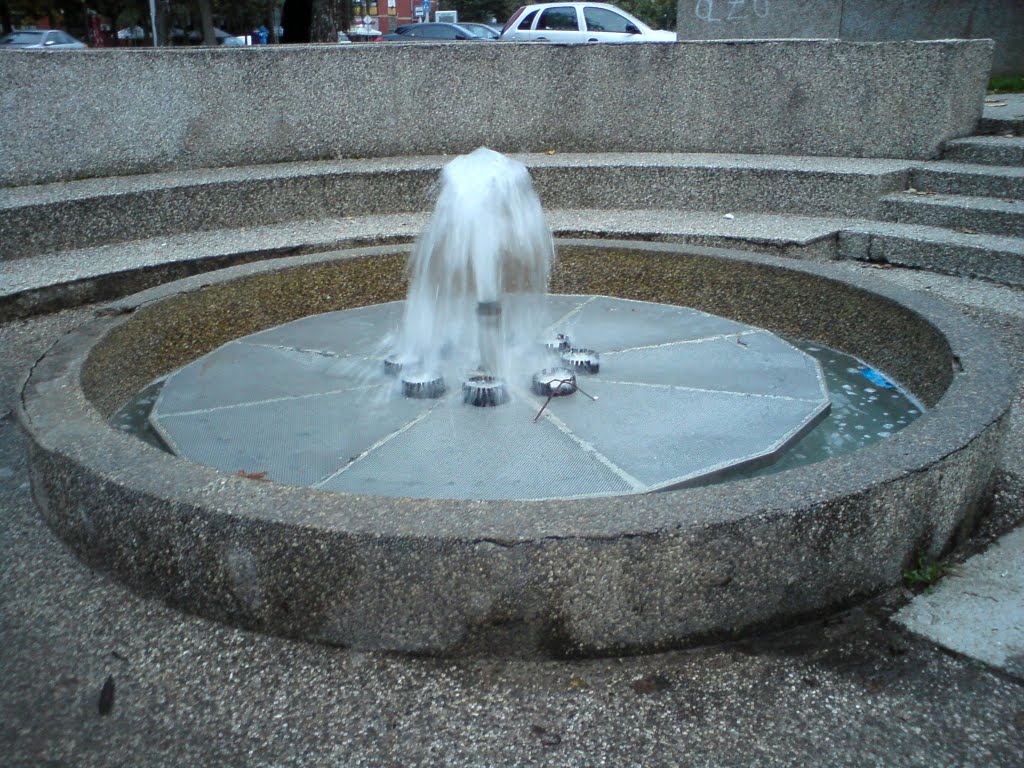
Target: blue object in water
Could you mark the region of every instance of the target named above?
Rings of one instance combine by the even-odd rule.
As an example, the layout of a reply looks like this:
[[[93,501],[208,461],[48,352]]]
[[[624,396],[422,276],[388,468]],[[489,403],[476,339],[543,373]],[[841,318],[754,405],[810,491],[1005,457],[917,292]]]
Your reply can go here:
[[[861,375],[868,379],[872,383],[883,388],[890,389],[896,388],[895,387],[894,383],[890,381],[880,372],[872,368],[867,368],[859,371]]]

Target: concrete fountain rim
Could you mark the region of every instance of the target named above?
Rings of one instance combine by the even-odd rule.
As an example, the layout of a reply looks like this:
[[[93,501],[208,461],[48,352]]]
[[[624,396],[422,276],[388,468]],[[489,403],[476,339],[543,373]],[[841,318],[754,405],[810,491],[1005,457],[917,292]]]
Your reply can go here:
[[[360,536],[490,541],[508,544],[539,539],[604,538],[651,534],[730,522],[755,514],[766,521],[781,515],[803,513],[895,480],[939,462],[967,445],[1006,413],[1012,393],[1012,377],[996,345],[986,332],[941,300],[871,281],[868,276],[836,275],[821,265],[713,248],[611,240],[562,242],[600,247],[700,255],[748,262],[823,278],[880,296],[907,307],[936,327],[948,342],[959,369],[938,403],[907,428],[867,449],[775,475],[683,490],[579,500],[503,501],[411,499],[342,494],[256,482],[177,459],[111,428],[87,398],[80,384],[80,372],[93,345],[109,330],[131,319],[131,308],[193,290],[196,286],[233,280],[242,276],[338,259],[339,253],[295,257],[235,267],[160,286],[112,303],[96,317],[58,342],[27,375],[19,417],[36,446],[62,454],[91,476],[145,499],[162,500],[233,521],[260,521],[276,525]],[[347,249],[340,258],[396,253],[400,246]]]

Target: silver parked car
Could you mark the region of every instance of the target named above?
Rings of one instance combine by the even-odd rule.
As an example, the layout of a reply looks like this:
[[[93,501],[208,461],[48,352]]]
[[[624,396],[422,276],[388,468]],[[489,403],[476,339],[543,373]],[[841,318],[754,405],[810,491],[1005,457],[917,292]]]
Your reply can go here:
[[[0,48],[51,49],[78,49],[87,48],[86,44],[76,39],[62,30],[52,30],[35,29],[15,31],[0,38]]]
[[[610,4],[585,2],[527,4],[517,10],[503,28],[500,39],[514,41],[538,41],[572,43],[677,42],[676,32],[654,30],[628,13]]]

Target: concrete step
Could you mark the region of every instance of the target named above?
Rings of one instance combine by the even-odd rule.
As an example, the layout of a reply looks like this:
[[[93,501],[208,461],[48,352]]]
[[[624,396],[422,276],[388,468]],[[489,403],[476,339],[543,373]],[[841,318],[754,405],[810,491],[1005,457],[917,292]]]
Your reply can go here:
[[[971,234],[922,225],[861,221],[844,228],[838,235],[838,257],[928,270],[962,276],[982,278],[1009,285],[1024,286],[1024,238],[982,234]]]
[[[974,136],[972,137],[952,140],[946,143],[943,153],[944,160],[955,162],[1003,166],[1024,166],[1024,137],[988,136]]]
[[[990,94],[985,98],[982,118],[979,124],[978,132],[982,134],[1005,136],[1009,135],[1024,136],[1024,94]]]
[[[0,321],[116,297],[167,281],[231,265],[272,258],[324,252],[338,248],[412,242],[429,219],[425,213],[322,219],[254,227],[194,232],[57,252],[0,262]],[[548,222],[558,237],[597,237],[687,243],[702,246],[740,248],[795,258],[824,259],[839,257],[892,263],[956,274],[976,275],[1012,285],[1024,285],[1024,238],[969,234],[934,227],[835,217],[657,210],[549,209]]]
[[[227,266],[266,259],[328,251],[339,248],[391,243],[408,243],[416,237],[427,222],[428,214],[420,213],[319,220],[260,227],[196,232],[44,254],[0,263],[0,321],[111,298],[171,280]],[[555,234],[562,237],[597,237],[639,239],[747,249],[797,258],[826,259],[835,257],[836,233],[849,219],[841,219],[737,213],[728,218],[720,212],[698,212],[573,209],[548,211],[548,221]]]
[[[947,162],[935,162],[914,167],[910,175],[910,187],[918,190],[957,195],[985,196],[990,197],[1024,199],[1024,167],[1000,166]]]
[[[920,224],[950,229],[969,234],[984,233],[1024,238],[1024,200],[954,195],[908,191],[885,196],[879,202],[879,216],[885,220],[902,223]]]
[[[311,162],[87,180],[0,190],[0,259],[18,259],[33,255],[188,232],[254,227],[312,219],[406,213],[432,208],[438,174],[448,157],[418,157],[352,161]],[[866,216],[879,196],[905,188],[910,161],[752,155],[634,153],[630,154],[545,154],[516,156],[527,165],[545,209],[574,208],[710,210],[817,216]]]

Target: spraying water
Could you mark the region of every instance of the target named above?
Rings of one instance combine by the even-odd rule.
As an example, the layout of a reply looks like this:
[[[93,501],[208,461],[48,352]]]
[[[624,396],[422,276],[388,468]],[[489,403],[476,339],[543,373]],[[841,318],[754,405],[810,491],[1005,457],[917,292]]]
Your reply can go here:
[[[490,149],[480,148],[447,164],[441,173],[441,191],[429,224],[415,246],[409,265],[409,288],[403,320],[390,361],[401,373],[407,395],[434,397],[444,390],[438,379],[513,381],[520,374],[530,375],[543,353],[538,341],[542,330],[543,308],[553,256],[553,240],[526,166]]]

